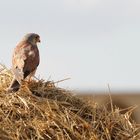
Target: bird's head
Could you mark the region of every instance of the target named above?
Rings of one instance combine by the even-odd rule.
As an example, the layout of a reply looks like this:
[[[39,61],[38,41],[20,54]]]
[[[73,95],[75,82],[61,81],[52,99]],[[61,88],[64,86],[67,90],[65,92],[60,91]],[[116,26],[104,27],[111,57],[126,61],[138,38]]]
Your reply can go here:
[[[29,33],[25,35],[23,39],[23,41],[29,42],[30,43],[34,45],[37,45],[38,42],[40,42],[40,36],[37,34],[33,33]]]

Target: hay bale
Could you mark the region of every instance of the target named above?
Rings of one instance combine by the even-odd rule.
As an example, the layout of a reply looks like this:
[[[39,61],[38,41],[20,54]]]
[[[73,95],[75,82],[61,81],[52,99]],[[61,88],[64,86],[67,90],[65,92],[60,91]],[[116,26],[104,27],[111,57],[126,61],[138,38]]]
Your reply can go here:
[[[140,133],[138,128],[136,124],[130,119],[131,109],[124,114],[117,108],[113,109],[113,111],[109,111],[105,106],[100,106],[96,103],[91,104],[84,101],[75,96],[69,91],[56,87],[53,82],[46,82],[42,80],[34,80],[29,83],[28,82],[24,82],[20,90],[16,93],[8,94],[6,90],[9,85],[11,80],[13,76],[10,70],[9,70],[2,66],[0,76],[0,135],[0,139],[5,140],[23,140],[27,139],[38,140],[129,140],[136,140],[140,139]]]

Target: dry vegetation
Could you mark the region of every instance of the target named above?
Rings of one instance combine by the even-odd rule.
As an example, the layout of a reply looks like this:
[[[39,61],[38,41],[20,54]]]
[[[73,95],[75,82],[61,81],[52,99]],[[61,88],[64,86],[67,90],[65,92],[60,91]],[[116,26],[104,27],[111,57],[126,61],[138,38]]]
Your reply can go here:
[[[112,109],[111,111],[104,106],[100,106],[96,103],[90,103],[75,96],[70,92],[63,89],[58,88],[51,82],[47,82],[40,80],[34,80],[30,83],[24,82],[22,87],[20,91],[16,93],[7,93],[6,90],[12,78],[12,74],[11,71],[6,69],[7,68],[2,67],[0,75],[0,131],[0,139],[3,140],[59,140],[140,140],[140,133],[138,127],[130,118],[132,112],[132,108],[128,109],[125,114],[120,113],[122,112],[117,108]]]

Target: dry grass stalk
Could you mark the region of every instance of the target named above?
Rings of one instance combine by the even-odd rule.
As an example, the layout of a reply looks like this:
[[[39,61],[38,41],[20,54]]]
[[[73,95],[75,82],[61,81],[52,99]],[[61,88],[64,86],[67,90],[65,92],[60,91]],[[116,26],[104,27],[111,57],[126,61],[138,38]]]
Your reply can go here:
[[[132,108],[128,109],[127,114],[122,114],[118,108],[112,109],[110,112],[106,107],[100,106],[99,107],[97,103],[93,104],[86,103],[85,101],[74,96],[68,91],[55,87],[54,82],[46,82],[42,80],[35,81],[35,79],[29,83],[25,82],[21,89],[16,93],[7,94],[6,90],[12,79],[12,75],[11,71],[2,66],[0,77],[0,135],[0,139],[5,140],[23,140],[27,139],[38,140],[136,140],[140,139],[140,133],[138,127],[134,122],[130,121],[130,115],[132,112]]]

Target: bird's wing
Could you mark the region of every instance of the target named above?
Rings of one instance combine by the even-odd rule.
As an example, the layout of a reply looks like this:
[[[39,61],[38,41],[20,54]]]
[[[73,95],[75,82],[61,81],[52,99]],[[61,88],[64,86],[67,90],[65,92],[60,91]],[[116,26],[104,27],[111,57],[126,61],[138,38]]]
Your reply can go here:
[[[23,80],[25,78],[32,72],[36,69],[39,64],[39,52],[37,46],[34,46],[28,43],[21,43],[23,44],[19,44],[15,49],[13,55],[12,63],[13,67],[13,72],[15,76],[15,78],[19,81]]]

